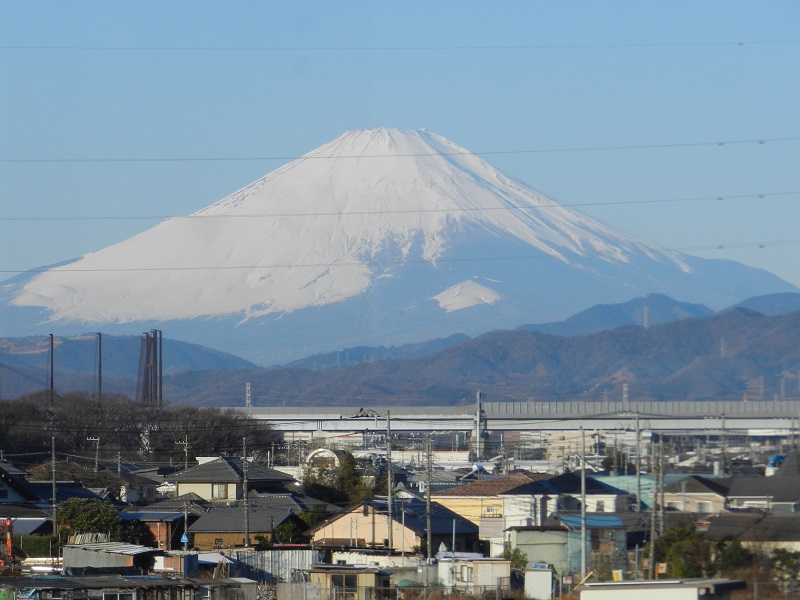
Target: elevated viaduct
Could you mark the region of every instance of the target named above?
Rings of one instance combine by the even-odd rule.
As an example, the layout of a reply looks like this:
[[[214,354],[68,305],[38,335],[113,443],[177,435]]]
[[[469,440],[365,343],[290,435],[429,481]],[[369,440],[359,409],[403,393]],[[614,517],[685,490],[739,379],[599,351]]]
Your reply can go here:
[[[579,430],[632,431],[638,416],[640,430],[677,435],[707,435],[722,431],[735,435],[764,436],[790,435],[794,430],[800,416],[800,401],[781,401],[613,402],[487,402],[453,406],[378,406],[371,408],[353,406],[255,407],[238,409],[255,418],[266,420],[287,439],[304,439],[334,435],[386,432],[388,411],[392,431],[414,433],[494,431],[575,431]]]

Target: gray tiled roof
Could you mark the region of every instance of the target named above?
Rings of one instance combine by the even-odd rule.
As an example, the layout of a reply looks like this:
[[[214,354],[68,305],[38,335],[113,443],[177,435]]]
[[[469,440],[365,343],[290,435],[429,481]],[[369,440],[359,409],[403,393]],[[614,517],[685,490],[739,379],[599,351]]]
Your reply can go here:
[[[242,462],[241,458],[224,457],[191,467],[173,475],[171,479],[180,483],[235,483],[241,481],[243,477]],[[248,462],[248,482],[259,482],[282,483],[292,481],[292,477],[286,474],[256,462]]]
[[[11,463],[5,460],[0,460],[0,469],[12,477],[23,478],[29,475],[29,473],[17,467]]]
[[[721,496],[726,497],[729,491],[729,487],[726,479],[725,482],[696,475],[690,476],[665,486],[664,491],[668,493],[678,493],[697,494],[713,493]]]
[[[738,513],[727,514],[724,513],[711,519],[705,536],[711,539],[724,538],[737,538],[742,541],[761,542],[800,542],[800,514],[784,514]]]
[[[728,496],[730,498],[770,498],[772,502],[800,502],[800,476],[767,477],[759,476],[742,476],[733,478]]]
[[[199,519],[189,526],[189,531],[193,533],[208,532],[244,532],[244,508],[213,508],[201,515]],[[273,527],[276,527],[289,518],[294,519],[295,515],[289,511],[251,507],[248,512],[249,529],[253,532],[271,532]]]
[[[251,505],[261,507],[287,511],[290,510],[298,514],[302,512],[314,510],[317,506],[330,513],[340,512],[341,508],[337,506],[315,498],[302,494],[288,492],[284,493],[267,493],[249,492],[248,499]]]

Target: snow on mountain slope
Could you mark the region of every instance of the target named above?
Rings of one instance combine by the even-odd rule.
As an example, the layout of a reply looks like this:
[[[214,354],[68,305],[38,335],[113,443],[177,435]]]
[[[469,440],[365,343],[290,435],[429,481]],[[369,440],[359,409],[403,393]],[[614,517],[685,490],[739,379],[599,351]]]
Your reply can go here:
[[[349,132],[193,215],[169,219],[132,238],[36,276],[12,300],[16,306],[45,307],[56,321],[102,323],[232,316],[245,319],[331,304],[362,294],[379,279],[396,276],[399,269],[413,260],[436,265],[453,246],[480,232],[494,238],[513,238],[548,257],[584,268],[577,259],[586,257],[622,266],[641,256],[688,273],[689,265],[679,254],[661,249],[615,231],[575,211],[562,207],[444,138],[428,132],[380,129]]]
[[[481,304],[492,304],[502,299],[502,295],[489,288],[472,281],[465,281],[449,288],[443,292],[431,298],[437,301],[440,307],[449,312],[460,310]]]
[[[524,323],[557,321],[599,303],[617,303],[654,293],[719,309],[753,296],[799,290],[768,272],[725,260],[707,260],[673,252],[614,230],[574,210],[559,205],[444,138],[429,132],[380,129],[349,132],[191,216],[171,218],[136,236],[66,264],[0,283],[0,316],[5,336],[84,333],[90,323],[108,334],[131,334],[158,327],[174,338],[214,347],[266,366],[346,347],[399,345],[459,334],[476,335],[494,329],[513,329]]]

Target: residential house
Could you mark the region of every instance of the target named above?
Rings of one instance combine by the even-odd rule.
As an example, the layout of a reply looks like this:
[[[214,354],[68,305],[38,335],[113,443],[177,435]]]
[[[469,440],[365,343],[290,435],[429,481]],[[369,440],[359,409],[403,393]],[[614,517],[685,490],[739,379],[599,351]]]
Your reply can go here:
[[[521,472],[516,472],[508,475],[484,480],[479,480],[463,485],[437,491],[432,494],[432,499],[476,525],[480,525],[482,519],[503,519],[503,500],[501,495],[530,484],[539,478],[548,477],[548,475],[537,475]]]
[[[188,512],[192,515],[197,516],[201,515],[215,504],[205,499],[194,493],[188,493],[178,497],[161,500],[147,505],[146,509],[150,511],[167,512]]]
[[[317,511],[327,514],[333,514],[340,511],[341,507],[312,497],[304,494],[295,492],[261,493],[251,491],[248,495],[248,502],[253,506],[293,512],[298,515],[305,512],[313,512]]]
[[[800,512],[800,476],[788,475],[771,477],[757,476],[740,476],[732,477],[728,497],[728,508],[733,509],[755,509],[768,512],[779,513],[793,513]]]
[[[164,550],[180,549],[182,545],[181,538],[185,530],[185,512],[166,512],[155,510],[142,509],[142,510],[121,511],[119,515],[124,520],[137,520],[142,522],[148,527],[156,541],[157,548]],[[196,516],[190,515],[190,521]]]
[[[415,499],[394,499],[391,520],[388,514],[386,497],[364,500],[327,519],[310,530],[313,546],[320,547],[383,548],[406,553],[424,552],[427,546],[427,527],[426,502]],[[431,540],[434,551],[443,542],[451,546],[454,535],[457,548],[464,550],[478,548],[478,526],[436,502],[431,502]],[[389,526],[392,531],[390,549]]]
[[[567,514],[561,513],[548,518],[541,526],[514,526],[507,530],[507,543],[512,548],[518,548],[528,556],[529,564],[542,563],[552,564],[558,573],[567,574],[580,572],[581,548],[581,514]],[[627,552],[632,543],[642,545],[640,533],[648,524],[641,514],[628,512],[615,514],[587,513],[585,525],[587,533],[585,554],[590,568],[615,569],[625,569],[627,565]]]
[[[261,538],[266,542],[271,542],[276,528],[289,523],[298,533],[305,530],[306,526],[300,518],[290,511],[251,507],[246,512],[243,505],[238,506],[211,508],[188,526],[192,547],[201,550],[209,550],[225,548],[242,547],[247,545],[245,530],[249,529],[250,545],[256,546]]]
[[[581,510],[581,497],[585,488],[586,502],[586,511],[600,513],[615,513],[628,510],[632,502],[632,496],[627,492],[595,479],[590,475],[585,475],[585,484],[581,480],[581,474],[577,472],[568,472],[545,480],[541,482],[551,490],[551,494],[558,497],[556,511],[562,511]]]
[[[52,524],[49,513],[33,505],[27,504],[22,504],[0,503],[0,521],[11,520],[13,534],[49,533],[52,531]]]
[[[243,462],[240,458],[223,457],[204,462],[174,474],[172,477],[177,486],[177,495],[181,496],[188,493],[194,493],[204,499],[217,503],[225,503],[243,498],[244,477]],[[247,468],[247,485],[248,491],[266,492],[283,491],[283,487],[292,481],[291,476],[248,459]]]
[[[669,510],[678,510],[684,512],[704,513],[705,514],[723,512],[726,508],[727,498],[730,487],[727,480],[714,479],[696,475],[691,475],[664,487],[664,505]]]
[[[33,502],[39,499],[27,486],[26,479],[29,475],[26,471],[22,470],[5,460],[0,460],[0,503],[16,503]]]
[[[436,500],[456,512],[478,524],[480,538],[489,544],[489,553],[494,557],[504,550],[506,540],[503,532],[510,527],[542,525],[548,516],[560,511],[580,510],[582,485],[580,473],[567,473],[557,476],[520,472],[505,476],[440,491],[432,495]],[[626,510],[631,500],[630,494],[586,476],[585,481],[586,503],[589,512],[617,512]]]
[[[445,588],[475,597],[483,597],[485,592],[493,593],[502,589],[502,595],[510,596],[511,561],[497,558],[487,558],[477,554],[445,551],[437,553],[438,569],[438,579]]]
[[[800,551],[800,514],[767,514],[755,512],[744,512],[742,513],[724,513],[710,518],[705,535],[708,539],[738,539],[744,547],[752,551],[769,555],[777,548],[795,552]]]
[[[84,487],[83,483],[72,481],[56,481],[56,499],[57,503],[61,503],[67,500],[75,498],[106,501],[110,499],[105,489],[100,493],[92,489]],[[40,507],[46,509],[52,506],[53,502],[53,485],[52,481],[29,481],[27,483],[28,489],[39,499],[34,503]]]
[[[331,594],[322,596],[344,600],[374,600],[388,595],[390,584],[390,573],[377,567],[367,566],[314,564],[307,571],[310,583],[323,590],[329,590]]]

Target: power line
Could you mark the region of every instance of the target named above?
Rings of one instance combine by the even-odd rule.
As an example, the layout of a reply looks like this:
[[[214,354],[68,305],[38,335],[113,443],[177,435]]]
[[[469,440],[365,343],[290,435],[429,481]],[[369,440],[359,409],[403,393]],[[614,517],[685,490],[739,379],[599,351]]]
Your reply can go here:
[[[28,216],[16,217],[0,216],[0,222],[24,222],[51,221],[58,222],[81,221],[98,221],[173,220],[177,219],[190,220],[200,219],[283,218],[332,216],[361,216],[395,214],[460,213],[469,212],[527,210],[624,205],[642,205],[647,204],[734,200],[745,199],[763,199],[780,196],[799,195],[799,191],[791,191],[715,196],[705,196],[681,198],[667,198],[643,200],[624,200],[593,202],[559,203],[554,202],[534,205],[511,205],[492,207],[456,207],[437,209],[426,209],[422,208],[357,211],[291,212],[233,214],[150,215],[127,215],[113,216],[107,215],[85,216]]]
[[[64,267],[29,269],[0,269],[0,273],[18,274],[23,273],[43,273],[47,272],[55,274],[70,273],[94,273],[111,272],[115,273],[134,272],[207,271],[220,271],[309,268],[360,267],[368,266],[366,262],[353,261],[349,262],[310,263],[278,263],[274,264],[181,266],[110,268],[74,268]],[[757,242],[744,242],[713,244],[701,246],[670,248],[663,248],[667,252],[702,251],[740,249],[748,248],[765,249],[769,247],[795,245],[800,244],[800,238]],[[539,260],[557,260],[566,255],[583,256],[577,253],[561,251],[559,257],[547,254],[451,258],[439,258],[436,263],[462,263]],[[395,264],[422,264],[429,262],[424,259],[409,259]]]
[[[776,138],[760,138],[732,140],[623,145],[552,148],[512,150],[482,151],[434,152],[387,154],[319,155],[309,154],[301,156],[253,156],[231,157],[118,157],[114,158],[98,157],[72,158],[36,158],[0,159],[0,163],[8,164],[81,163],[142,163],[187,162],[223,162],[268,161],[321,160],[372,159],[376,158],[385,159],[436,156],[476,156],[582,152],[681,148],[696,147],[720,147],[736,145],[764,145],[768,143],[792,142],[800,140],[800,135]]]
[[[0,50],[37,50],[119,52],[129,51],[140,52],[317,52],[384,52],[477,51],[596,49],[713,47],[740,47],[762,45],[796,45],[800,40],[786,39],[767,40],[749,40],[706,42],[642,42],[620,43],[568,44],[445,45],[395,46],[100,46],[78,45],[0,45]]]

